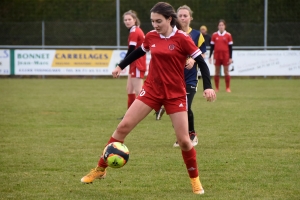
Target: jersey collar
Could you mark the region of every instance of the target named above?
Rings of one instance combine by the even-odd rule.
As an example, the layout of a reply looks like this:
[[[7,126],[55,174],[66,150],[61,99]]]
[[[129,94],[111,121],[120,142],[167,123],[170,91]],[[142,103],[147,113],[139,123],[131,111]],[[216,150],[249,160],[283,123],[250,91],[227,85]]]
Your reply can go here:
[[[160,38],[164,39],[169,38],[175,35],[176,31],[178,30],[176,26],[174,26],[174,27],[171,34],[167,37],[166,37],[161,34],[159,34],[160,36]]]
[[[187,34],[191,34],[190,33],[192,30],[192,28],[190,26],[187,32]]]
[[[226,30],[224,30],[224,31],[221,35],[220,31],[218,31],[218,35],[223,36],[226,34]]]
[[[134,27],[133,25],[130,29],[129,27],[129,32],[130,32],[136,28],[135,24]]]

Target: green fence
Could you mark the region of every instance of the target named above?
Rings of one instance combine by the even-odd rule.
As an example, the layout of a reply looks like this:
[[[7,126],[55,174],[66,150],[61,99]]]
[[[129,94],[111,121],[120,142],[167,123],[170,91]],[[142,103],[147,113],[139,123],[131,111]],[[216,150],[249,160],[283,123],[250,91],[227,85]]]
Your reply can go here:
[[[53,0],[49,1],[43,0],[2,0],[0,3],[0,45],[42,45],[43,41],[45,45],[117,45],[116,22],[116,0]],[[175,9],[184,4],[190,6],[194,12],[192,26],[193,28],[197,29],[202,25],[206,25],[210,34],[217,30],[217,23],[220,18],[227,20],[227,29],[233,36],[235,46],[264,46],[264,25],[265,9],[264,4],[266,0],[188,0],[184,1],[180,0],[169,0]],[[299,13],[300,1],[296,0],[269,0],[267,16],[268,17],[267,26],[268,30],[267,41],[268,46],[300,46],[300,18]],[[141,27],[146,32],[152,29],[149,17],[149,11],[157,1],[155,0],[120,0],[120,17],[119,21],[121,25],[120,36],[120,45],[126,45],[128,32],[122,22],[122,14],[126,11],[130,9],[136,10],[142,23]]]

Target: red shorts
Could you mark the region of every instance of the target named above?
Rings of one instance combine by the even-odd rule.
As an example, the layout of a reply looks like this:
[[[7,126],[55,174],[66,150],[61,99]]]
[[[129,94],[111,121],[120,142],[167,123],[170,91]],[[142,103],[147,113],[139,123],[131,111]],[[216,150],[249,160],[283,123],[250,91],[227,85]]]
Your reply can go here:
[[[229,64],[229,53],[227,52],[215,52],[214,57],[214,64],[215,66],[219,66],[223,65],[224,66],[228,66]]]
[[[187,101],[186,96],[184,96],[172,99],[160,99],[155,97],[149,93],[147,93],[147,89],[145,89],[143,88],[137,98],[147,105],[152,108],[156,111],[158,111],[161,107],[163,105],[165,109],[167,114],[171,114],[184,111],[186,112],[187,110]],[[150,89],[152,88],[147,88]]]
[[[144,78],[145,72],[146,71],[140,71],[137,67],[133,66],[130,66],[129,73],[129,75],[133,78]]]
[[[214,65],[217,66],[221,66],[221,65],[225,66],[229,66],[229,59],[215,59],[214,61]]]

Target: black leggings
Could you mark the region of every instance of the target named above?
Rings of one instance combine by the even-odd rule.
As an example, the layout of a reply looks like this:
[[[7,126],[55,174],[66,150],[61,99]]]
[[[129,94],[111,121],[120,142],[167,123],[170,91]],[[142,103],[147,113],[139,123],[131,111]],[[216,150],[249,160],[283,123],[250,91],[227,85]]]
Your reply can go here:
[[[189,132],[194,131],[195,131],[194,128],[194,116],[191,108],[193,99],[196,93],[196,87],[192,85],[186,85],[187,100],[188,106],[188,120],[189,128]]]

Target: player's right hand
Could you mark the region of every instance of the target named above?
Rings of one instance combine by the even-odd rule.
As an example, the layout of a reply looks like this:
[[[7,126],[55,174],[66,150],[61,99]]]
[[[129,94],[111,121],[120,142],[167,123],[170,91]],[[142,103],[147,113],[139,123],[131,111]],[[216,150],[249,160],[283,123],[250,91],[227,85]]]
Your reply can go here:
[[[203,91],[203,97],[207,99],[206,100],[210,102],[214,102],[215,101],[217,96],[216,95],[215,91],[212,89],[207,89]]]
[[[118,78],[119,77],[122,70],[118,65],[112,72],[113,78]]]

